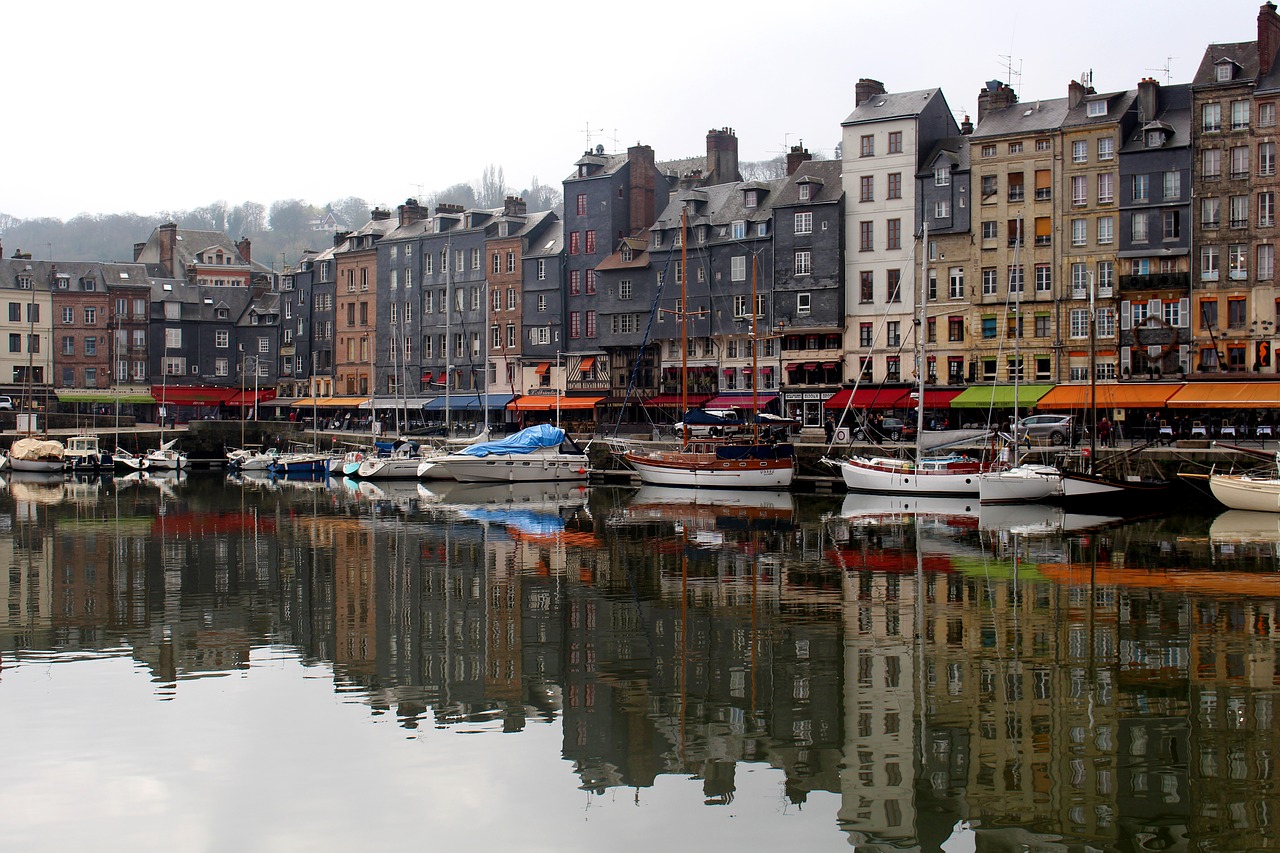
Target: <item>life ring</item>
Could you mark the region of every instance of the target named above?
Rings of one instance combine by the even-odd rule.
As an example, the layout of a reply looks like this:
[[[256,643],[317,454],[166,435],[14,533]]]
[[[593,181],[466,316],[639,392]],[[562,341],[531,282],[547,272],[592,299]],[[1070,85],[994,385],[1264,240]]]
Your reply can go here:
[[[1170,355],[1176,352],[1179,347],[1177,330],[1158,315],[1149,314],[1142,323],[1132,328],[1134,345],[1144,347],[1148,352],[1148,360],[1152,360],[1149,354],[1150,347],[1156,346],[1160,347],[1160,353],[1157,359],[1157,363],[1162,362]],[[1153,341],[1145,343],[1140,334],[1143,329],[1151,331],[1167,332],[1168,342]],[[1166,337],[1162,333],[1160,337]]]

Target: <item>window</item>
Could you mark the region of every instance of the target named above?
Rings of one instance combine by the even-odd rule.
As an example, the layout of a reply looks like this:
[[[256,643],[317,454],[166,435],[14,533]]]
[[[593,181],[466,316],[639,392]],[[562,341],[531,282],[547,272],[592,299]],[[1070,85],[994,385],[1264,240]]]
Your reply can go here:
[[[1116,313],[1114,308],[1104,307],[1098,309],[1095,314],[1097,327],[1097,334],[1101,337],[1115,337]]]
[[[472,248],[470,251],[470,265],[472,270],[480,270],[482,267],[482,251],[478,248]]]
[[[805,201],[809,200],[811,196],[811,189],[808,182],[798,184],[798,196],[800,200]]]
[[[1144,243],[1148,241],[1148,218],[1145,212],[1140,211],[1131,214],[1131,241],[1135,243]]]
[[[795,252],[795,275],[799,276],[804,275],[810,275],[812,271],[811,260],[811,251],[799,251]]]
[[[1037,264],[1035,267],[1035,289],[1037,294],[1049,294],[1052,290],[1052,268],[1050,264]]]
[[[743,220],[733,221],[731,228],[731,235],[732,239],[737,240],[745,239],[746,235],[746,222]]]
[[[70,324],[74,323],[74,308],[67,306],[62,307],[62,322],[65,324]]]
[[[1024,192],[1023,173],[1019,172],[1012,172],[1007,175],[1008,187],[1008,200],[1011,202],[1019,202],[1024,200]]]
[[[992,296],[997,294],[997,272],[995,267],[988,267],[982,269],[982,294],[985,296]]]
[[[952,316],[948,318],[948,340],[951,342],[962,342],[964,339],[964,318],[959,316]]]
[[[17,333],[9,333],[9,351],[12,353],[21,353],[21,335]]]
[[[1097,186],[1097,203],[1102,204],[1109,204],[1114,202],[1114,179],[1115,177],[1113,173],[1103,173],[1098,175]]]
[[[890,321],[885,324],[886,332],[886,340],[887,346],[892,347],[900,346],[901,342],[901,324],[897,321]]]
[[[594,270],[588,270],[586,277],[585,291],[587,295],[595,294],[597,290],[597,272]]]
[[[1138,202],[1150,201],[1150,176],[1146,174],[1133,175],[1132,184],[1132,191],[1133,201]]]
[[[951,181],[951,172],[949,166],[941,166],[934,169],[934,185],[938,187],[945,187],[950,185]]]
[[[995,316],[983,316],[981,319],[982,337],[985,339],[991,339],[995,338],[997,329]]]
[[[501,253],[495,252],[492,257],[492,266],[491,273],[495,275],[499,274],[501,271]]]
[[[1262,176],[1272,176],[1276,175],[1275,142],[1263,142],[1258,144],[1258,174]]]
[[[1274,192],[1260,192],[1258,195],[1258,227],[1269,227],[1274,226],[1275,222]]]
[[[1071,264],[1071,284],[1072,290],[1071,294],[1072,298],[1079,299],[1087,298],[1088,294],[1087,289],[1088,284],[1087,267],[1085,263],[1077,262]]]
[[[1218,246],[1202,246],[1201,251],[1201,281],[1217,281],[1219,278],[1219,268],[1220,260]]]
[[[808,234],[812,233],[812,212],[795,213],[794,220],[794,233],[798,235]]]
[[[994,157],[996,154],[996,145],[992,144],[984,144],[981,148],[981,157]]]
[[[735,256],[731,258],[731,281],[746,281],[746,256]]]
[[[585,194],[577,194],[576,199],[576,215],[581,216],[586,216],[587,198]]]
[[[536,263],[536,278],[541,281],[546,279],[546,263],[545,259],[539,259]]]
[[[1248,101],[1244,100],[1236,100],[1231,102],[1231,129],[1236,130],[1247,129],[1249,125],[1250,110]]]
[[[585,252],[588,254],[594,254],[596,251],[596,230],[587,230],[585,233]]]
[[[1221,149],[1215,148],[1206,148],[1201,151],[1201,177],[1206,180],[1219,180],[1221,173]]]
[[[1211,103],[1202,105],[1202,132],[1216,132],[1221,130],[1221,105],[1217,103]]]
[[[1087,242],[1087,220],[1083,219],[1073,219],[1071,222],[1072,246],[1085,246]]]
[[[1009,155],[1021,154],[1023,151],[1023,144],[1020,140],[1016,142],[1009,142],[1007,150]]]
[[[1072,143],[1072,162],[1078,164],[1088,163],[1088,144],[1086,140],[1077,140]]]
[[[1229,223],[1231,228],[1245,228],[1248,224],[1248,196],[1231,196],[1229,199]]]
[[[887,191],[886,195],[888,199],[902,199],[902,177],[901,173],[891,173],[887,175]]]
[[[860,139],[860,157],[866,157],[874,156],[874,135],[862,135]]]
[[[1205,228],[1217,228],[1220,224],[1220,199],[1216,197],[1207,197],[1202,199],[1201,204],[1201,225]]]
[[[1244,297],[1232,298],[1228,300],[1228,329],[1243,329],[1246,325],[1246,301]]]
[[[1203,299],[1200,303],[1200,317],[1201,327],[1205,329],[1214,329],[1218,328],[1218,304],[1216,299]]]
[[[997,176],[991,175],[982,176],[982,194],[983,198],[993,197],[998,192],[998,187]]]
[[[998,238],[998,227],[996,221],[982,221],[982,238],[985,240],[992,240]]]
[[[1099,161],[1108,161],[1114,159],[1115,155],[1115,145],[1113,137],[1103,137],[1098,139],[1097,148]]]
[[[1165,210],[1162,215],[1163,223],[1163,240],[1176,240],[1180,238],[1180,211],[1176,210]]]
[[[964,288],[964,271],[963,267],[951,267],[948,274],[949,286],[948,294],[950,299],[961,299],[965,297]]]
[[[871,221],[861,221],[859,224],[859,251],[874,251],[874,246],[873,234],[874,232],[874,223]]]
[[[1051,316],[1047,314],[1036,314],[1034,320],[1034,328],[1033,335],[1036,337],[1050,337],[1051,333]]]
[[[26,308],[26,319],[28,323],[40,323],[40,305],[37,303],[27,303]],[[89,311],[92,310],[96,313],[96,309],[86,309],[85,317],[87,322],[91,322],[89,318],[94,315],[90,315]]]
[[[886,248],[890,250],[901,249],[901,219],[887,219],[886,226],[887,237]]]
[[[808,315],[811,310],[811,294],[807,292],[797,292],[796,311],[798,315]]]
[[[860,285],[859,294],[859,303],[866,304],[874,302],[874,276],[872,271],[861,271],[859,274],[859,281]]]
[[[888,153],[902,153],[903,149],[903,135],[901,131],[896,131],[888,133]]]
[[[1114,240],[1114,219],[1110,216],[1104,216],[1097,219],[1097,242],[1100,244],[1111,244]]]
[[[229,330],[217,330],[215,333],[215,347],[220,348],[229,348]]]
[[[1077,308],[1070,311],[1070,338],[1086,338],[1089,336],[1088,309]]]
[[[1276,107],[1274,103],[1263,103],[1258,105],[1257,110],[1257,126],[1262,127],[1273,127],[1276,123]]]
[[[259,337],[258,342],[258,352],[264,354],[270,354],[270,341],[268,337]]]
[[[1163,198],[1166,200],[1175,200],[1180,198],[1180,172],[1176,171],[1166,171],[1163,175]]]
[[[945,219],[950,218],[950,203],[946,200],[938,200],[935,204],[934,218],[939,219]]]
[[[886,271],[886,285],[887,301],[891,303],[896,303],[901,302],[902,297],[900,284],[901,280],[901,269],[891,269]]]
[[[859,178],[859,202],[869,202],[874,200],[874,177],[869,175],[864,175]]]
[[[1087,205],[1088,201],[1087,192],[1087,176],[1081,175],[1071,177],[1072,206],[1082,206]]]
[[[581,235],[579,231],[570,232],[569,254],[574,255],[580,254],[581,248]],[[660,245],[656,236],[655,237],[655,245]]]
[[[1246,246],[1243,244],[1230,244],[1228,248],[1229,280],[1243,280],[1247,279],[1247,261]]]
[[[547,312],[547,298],[546,294],[538,294],[537,299],[537,312]]]
[[[64,355],[75,355],[75,338],[72,336],[63,336],[61,352]]]
[[[576,311],[571,311],[569,315],[569,337],[575,339],[581,337],[581,321],[580,312]]]
[[[182,349],[182,333],[181,329],[165,329],[165,349]]]
[[[1258,280],[1263,281],[1271,280],[1274,275],[1274,245],[1270,244],[1259,244],[1256,249],[1256,276]]]
[[[581,295],[581,270],[571,270],[569,274],[569,284],[568,291],[570,296]]]
[[[1229,150],[1230,162],[1230,174],[1232,178],[1243,178],[1248,176],[1249,172],[1249,148],[1246,146],[1234,146]]]

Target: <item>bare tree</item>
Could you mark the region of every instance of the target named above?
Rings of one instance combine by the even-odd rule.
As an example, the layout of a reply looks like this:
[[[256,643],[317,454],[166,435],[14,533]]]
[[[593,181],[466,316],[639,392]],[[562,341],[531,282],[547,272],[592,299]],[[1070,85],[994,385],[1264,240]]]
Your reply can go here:
[[[490,164],[484,171],[475,193],[479,208],[494,208],[502,206],[508,193],[501,166]]]

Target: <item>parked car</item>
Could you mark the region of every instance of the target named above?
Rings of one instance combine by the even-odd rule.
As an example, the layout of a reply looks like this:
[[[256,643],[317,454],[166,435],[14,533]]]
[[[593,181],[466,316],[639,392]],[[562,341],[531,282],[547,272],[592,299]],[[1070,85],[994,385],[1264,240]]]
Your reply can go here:
[[[852,433],[853,440],[866,441],[886,441],[913,440],[917,434],[916,426],[896,417],[884,417],[878,424],[874,422],[859,424],[854,427]]]
[[[738,434],[745,429],[745,424],[737,412],[731,409],[691,409],[686,414],[684,420],[673,425],[673,431],[677,437],[683,436],[687,423],[690,437],[719,437]]]
[[[0,410],[11,411],[14,409],[12,398],[8,396],[0,396]]]
[[[1052,445],[1065,445],[1070,438],[1073,442],[1080,437],[1081,430],[1075,426],[1073,417],[1068,415],[1041,414],[1026,417],[1019,421],[1016,430],[1016,437],[1019,442],[1046,443]]]

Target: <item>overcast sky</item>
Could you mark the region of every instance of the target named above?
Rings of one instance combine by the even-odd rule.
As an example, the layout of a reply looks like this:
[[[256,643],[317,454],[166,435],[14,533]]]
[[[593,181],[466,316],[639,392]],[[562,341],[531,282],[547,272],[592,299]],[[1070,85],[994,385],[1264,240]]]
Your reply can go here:
[[[1012,80],[1022,101],[1065,96],[1068,82],[1090,68],[1098,92],[1132,88],[1144,75],[1188,83],[1208,43],[1254,40],[1259,1],[1217,3],[1078,0],[1072,4],[993,7],[989,3],[741,2],[730,4],[651,0],[647,3],[385,2],[93,2],[7,3],[0,66],[7,88],[0,211],[22,218],[187,209],[222,200],[232,203],[297,198],[316,204],[351,195],[385,206],[479,177],[488,164],[502,165],[508,186],[523,189],[533,178],[558,186],[588,143],[619,151],[638,141],[652,145],[659,160],[701,154],[709,127],[735,127],[743,160],[769,159],[800,141],[816,155],[832,156],[859,77],[876,77],[894,92],[941,86],[955,113],[976,113],[976,95],[985,79]]]

